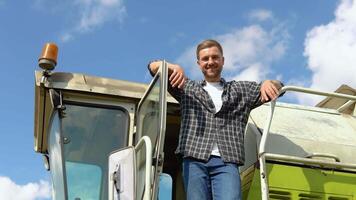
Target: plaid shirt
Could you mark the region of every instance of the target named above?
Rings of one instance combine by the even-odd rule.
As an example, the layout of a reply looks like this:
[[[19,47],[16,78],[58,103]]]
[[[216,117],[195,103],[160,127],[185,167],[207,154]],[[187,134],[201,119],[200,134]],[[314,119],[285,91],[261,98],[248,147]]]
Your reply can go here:
[[[227,82],[221,78],[221,84],[223,85],[222,102],[222,107],[216,114],[214,104],[208,93],[202,87],[207,83],[204,81],[197,82],[187,79],[183,89],[172,88],[169,84],[169,93],[180,102],[181,116],[181,123],[178,147],[175,152],[185,157],[191,157],[206,161],[209,159],[213,147],[213,143],[217,142],[220,154],[224,162],[231,162],[243,166],[245,157],[244,148],[244,132],[248,119],[249,114],[252,109],[262,104],[260,100],[260,85],[255,82],[241,81],[235,81]]]

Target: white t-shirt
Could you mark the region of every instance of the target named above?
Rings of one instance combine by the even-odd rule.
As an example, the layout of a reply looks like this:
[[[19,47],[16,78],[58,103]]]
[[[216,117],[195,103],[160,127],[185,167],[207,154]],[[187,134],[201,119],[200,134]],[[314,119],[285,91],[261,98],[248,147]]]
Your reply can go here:
[[[214,104],[215,108],[215,113],[216,113],[221,109],[222,105],[222,99],[223,87],[220,82],[206,82],[206,85],[203,87],[207,92],[211,98]],[[220,156],[219,150],[216,142],[214,142],[213,147],[211,154],[211,155]]]

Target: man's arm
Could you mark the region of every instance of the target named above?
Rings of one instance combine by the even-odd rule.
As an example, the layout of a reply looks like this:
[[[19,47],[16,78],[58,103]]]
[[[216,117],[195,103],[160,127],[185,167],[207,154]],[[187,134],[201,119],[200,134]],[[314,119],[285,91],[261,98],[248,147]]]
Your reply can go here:
[[[182,67],[176,64],[169,63],[167,62],[169,78],[170,83],[174,89],[174,87],[177,87],[180,89],[183,88],[186,77],[185,76],[184,71]],[[163,61],[154,61],[148,64],[150,65],[148,66],[150,71],[152,75],[156,74],[162,62]]]
[[[261,93],[261,101],[264,102],[265,102],[277,99],[279,96],[279,91],[282,87],[283,85],[280,81],[274,80],[266,80],[262,83],[260,91]]]

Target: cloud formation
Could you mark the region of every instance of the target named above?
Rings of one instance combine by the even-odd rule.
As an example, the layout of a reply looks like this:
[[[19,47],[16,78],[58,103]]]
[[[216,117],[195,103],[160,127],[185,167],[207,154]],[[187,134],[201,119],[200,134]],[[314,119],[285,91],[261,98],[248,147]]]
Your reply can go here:
[[[61,41],[66,42],[74,39],[76,35],[86,33],[94,30],[98,28],[108,22],[116,22],[120,24],[123,23],[127,13],[126,8],[124,4],[124,0],[59,0],[48,1],[44,0],[34,0],[34,8],[38,9],[44,12],[59,13],[64,17],[68,17],[72,23],[72,26],[63,31],[60,37]]]
[[[85,33],[93,30],[107,22],[111,21],[115,21],[121,23],[122,23],[126,15],[126,8],[122,0],[75,0],[72,5],[78,10],[79,10],[78,15],[78,20],[74,27],[71,30],[67,31],[61,35],[61,39],[64,43],[71,40],[74,39],[74,35],[80,33]]]
[[[224,49],[225,64],[224,67],[224,75],[226,79],[243,80],[249,80],[260,81],[264,79],[272,72],[270,67],[272,63],[278,60],[285,54],[289,37],[288,31],[286,27],[283,23],[274,23],[271,28],[263,28],[260,24],[255,24],[240,28],[234,29],[230,32],[213,37],[221,43]],[[185,51],[179,57],[176,62],[186,67],[190,67],[188,71],[192,79],[202,78],[201,73],[196,63],[195,46],[192,46]],[[273,16],[270,11],[265,11],[269,16]]]
[[[341,0],[335,12],[335,17],[332,21],[325,25],[317,26],[308,31],[305,41],[305,47],[304,54],[307,58],[308,68],[313,72],[310,88],[326,91],[334,91],[342,84],[347,84],[352,87],[356,87],[356,58],[355,54],[356,50],[356,1],[348,0]],[[321,99],[315,96],[305,98],[301,98],[299,95],[299,101],[306,104],[314,105]]]
[[[122,23],[124,17],[126,13],[126,9],[123,3],[123,0],[76,0],[74,4],[75,4],[80,11],[80,20],[78,25],[77,30],[84,32],[89,31],[95,28],[108,21],[114,20]]]
[[[252,11],[248,14],[248,18],[251,20],[260,21],[260,22],[269,20],[273,19],[273,13],[271,11],[264,9],[257,9]]]
[[[1,199],[12,200],[32,200],[49,199],[51,196],[51,189],[50,184],[46,181],[40,180],[39,182],[35,183],[28,183],[25,185],[19,185],[14,182],[9,178],[8,177],[0,176],[0,195]]]

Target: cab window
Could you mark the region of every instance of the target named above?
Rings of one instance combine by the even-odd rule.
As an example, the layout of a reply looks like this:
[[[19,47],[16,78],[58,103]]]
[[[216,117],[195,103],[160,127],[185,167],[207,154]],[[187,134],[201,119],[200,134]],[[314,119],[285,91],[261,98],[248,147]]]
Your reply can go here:
[[[66,171],[66,180],[68,199],[108,199],[107,192],[108,191],[107,184],[108,176],[107,178],[108,163],[107,156],[114,150],[127,146],[129,126],[129,115],[123,108],[117,107],[100,107],[93,105],[77,105],[67,104],[64,117],[62,119],[63,151],[63,155]]]

